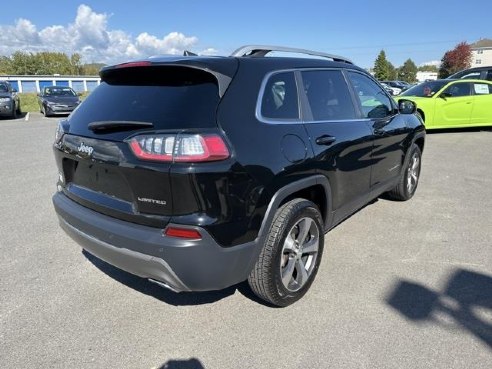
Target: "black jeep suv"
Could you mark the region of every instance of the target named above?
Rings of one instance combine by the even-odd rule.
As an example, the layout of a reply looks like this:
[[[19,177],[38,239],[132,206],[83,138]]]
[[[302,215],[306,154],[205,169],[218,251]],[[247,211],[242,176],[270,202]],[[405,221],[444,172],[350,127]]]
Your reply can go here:
[[[59,172],[58,190],[52,199],[63,229],[89,252],[115,266],[176,291],[201,291],[221,289],[247,279],[253,291],[261,298],[275,305],[286,306],[304,295],[314,280],[322,256],[325,232],[373,199],[386,192],[395,199],[406,200],[413,196],[418,183],[425,132],[422,122],[414,115],[416,105],[403,99],[397,104],[369,74],[344,58],[322,53],[280,47],[248,46],[237,50],[231,57],[203,57],[197,56],[154,58],[104,68],[101,72],[102,83],[57,129],[54,150]],[[325,58],[287,57],[265,57],[271,50],[312,54]]]

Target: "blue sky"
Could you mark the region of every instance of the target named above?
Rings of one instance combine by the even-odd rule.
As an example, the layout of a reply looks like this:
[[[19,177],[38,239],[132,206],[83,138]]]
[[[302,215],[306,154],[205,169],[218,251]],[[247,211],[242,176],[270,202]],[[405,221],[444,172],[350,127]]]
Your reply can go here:
[[[250,1],[150,0],[130,1],[118,0],[87,0],[83,1],[63,0],[36,1],[17,0],[3,4],[0,13],[0,55],[10,55],[14,50],[80,52],[86,62],[100,62],[113,63],[146,56],[169,53],[181,53],[183,49],[206,54],[226,55],[242,44],[272,44],[307,48],[346,56],[362,67],[371,67],[380,50],[384,49],[389,60],[397,67],[409,57],[418,64],[440,60],[445,51],[451,49],[461,41],[474,42],[481,38],[492,38],[492,27],[489,18],[480,18],[480,14],[489,14],[490,0],[471,0],[466,2],[450,1],[347,1],[336,2],[311,0],[297,1]]]

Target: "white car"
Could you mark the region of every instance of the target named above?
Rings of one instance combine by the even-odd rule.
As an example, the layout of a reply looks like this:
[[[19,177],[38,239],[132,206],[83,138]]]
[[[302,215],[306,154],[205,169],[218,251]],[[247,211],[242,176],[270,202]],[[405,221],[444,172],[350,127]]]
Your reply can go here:
[[[402,89],[395,87],[389,86],[389,85],[385,83],[381,83],[382,86],[394,96],[395,95],[399,95],[401,93]]]

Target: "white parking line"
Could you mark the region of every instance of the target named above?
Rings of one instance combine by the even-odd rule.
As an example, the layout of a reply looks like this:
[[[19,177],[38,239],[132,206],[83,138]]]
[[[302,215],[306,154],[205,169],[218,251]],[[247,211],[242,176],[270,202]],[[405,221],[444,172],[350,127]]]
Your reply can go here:
[[[28,121],[29,119],[30,113],[28,112],[25,117],[25,121]]]

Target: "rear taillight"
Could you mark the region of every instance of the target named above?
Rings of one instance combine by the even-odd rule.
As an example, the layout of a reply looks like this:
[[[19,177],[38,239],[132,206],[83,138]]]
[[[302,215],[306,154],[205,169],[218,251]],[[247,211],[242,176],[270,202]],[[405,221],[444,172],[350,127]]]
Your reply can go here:
[[[66,122],[65,120],[61,120],[58,124],[56,129],[55,136],[55,144],[56,144],[60,143],[65,133],[64,124],[66,124]]]
[[[201,234],[196,230],[192,229],[184,228],[173,227],[169,227],[165,230],[164,234],[169,237],[181,238],[186,239],[193,240],[198,240],[202,238]]]
[[[135,155],[140,159],[144,160],[166,162],[202,162],[215,161],[227,159],[230,155],[229,151],[223,139],[218,135],[212,134],[208,135],[190,134],[176,134],[174,135],[140,135],[132,138],[129,142],[130,147]]]

